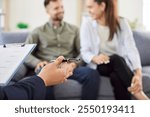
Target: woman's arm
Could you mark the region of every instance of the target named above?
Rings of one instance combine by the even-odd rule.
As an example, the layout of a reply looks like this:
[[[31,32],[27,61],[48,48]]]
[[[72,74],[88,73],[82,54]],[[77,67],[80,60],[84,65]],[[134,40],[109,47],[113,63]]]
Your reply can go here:
[[[96,30],[94,27],[93,29],[92,22],[93,21],[89,20],[85,21],[87,20],[83,21],[81,26],[80,33],[80,40],[81,48],[80,52],[81,50],[81,55],[84,61],[89,64],[90,63],[91,63],[94,56],[99,54],[99,48],[96,46],[99,46],[99,41],[98,43],[99,39],[98,40]]]

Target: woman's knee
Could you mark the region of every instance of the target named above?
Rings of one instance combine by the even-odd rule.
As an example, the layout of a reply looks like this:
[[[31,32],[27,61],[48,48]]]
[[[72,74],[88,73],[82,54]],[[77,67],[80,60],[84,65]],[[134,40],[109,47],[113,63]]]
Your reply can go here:
[[[121,64],[126,62],[125,61],[124,58],[116,54],[115,54],[111,56],[110,57],[110,61],[113,62]]]

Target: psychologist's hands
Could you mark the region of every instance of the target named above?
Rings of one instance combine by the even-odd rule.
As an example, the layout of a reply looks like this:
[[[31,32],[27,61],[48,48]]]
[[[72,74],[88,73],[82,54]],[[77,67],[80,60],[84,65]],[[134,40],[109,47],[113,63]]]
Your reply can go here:
[[[72,63],[68,64],[69,63],[63,63],[62,65],[62,62],[64,58],[65,57],[61,56],[59,57],[52,63],[50,63],[43,67],[41,71],[38,75],[41,79],[43,79],[44,82],[46,86],[50,86],[55,85],[61,83],[63,83],[67,78],[73,74],[73,71],[74,67]]]

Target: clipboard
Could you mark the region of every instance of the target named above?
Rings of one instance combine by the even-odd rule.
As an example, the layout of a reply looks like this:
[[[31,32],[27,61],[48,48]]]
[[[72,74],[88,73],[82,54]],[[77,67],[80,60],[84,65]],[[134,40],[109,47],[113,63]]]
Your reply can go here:
[[[36,46],[36,44],[20,44],[16,43],[18,44],[8,44],[0,45],[0,86],[4,86],[7,85],[12,78],[19,68],[19,66],[23,63],[25,59],[33,50]]]

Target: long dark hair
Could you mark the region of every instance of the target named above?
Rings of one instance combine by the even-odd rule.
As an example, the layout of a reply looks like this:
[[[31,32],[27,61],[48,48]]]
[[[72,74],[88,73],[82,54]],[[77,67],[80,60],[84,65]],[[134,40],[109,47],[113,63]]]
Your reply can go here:
[[[103,1],[106,5],[105,12],[106,23],[108,26],[110,30],[109,40],[111,41],[113,39],[115,32],[117,35],[118,30],[122,30],[120,28],[118,15],[117,10],[117,8],[115,7],[117,7],[115,2],[117,1],[114,0],[95,0],[95,2],[98,2],[96,3],[101,4]]]

